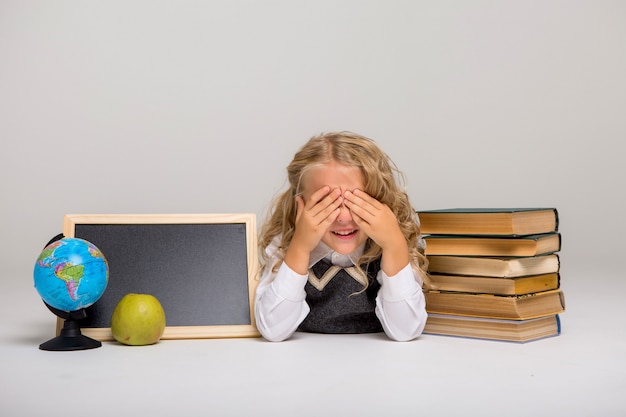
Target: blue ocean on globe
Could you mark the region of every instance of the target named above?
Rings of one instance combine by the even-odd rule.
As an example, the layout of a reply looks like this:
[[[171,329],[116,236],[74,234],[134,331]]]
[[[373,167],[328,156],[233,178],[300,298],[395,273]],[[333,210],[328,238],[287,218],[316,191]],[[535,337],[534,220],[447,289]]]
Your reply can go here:
[[[46,246],[36,261],[34,271],[34,285],[44,302],[57,309],[69,312],[88,307],[95,303],[103,294],[108,283],[109,267],[106,259],[102,252],[93,244],[85,240],[77,238],[63,238]]]

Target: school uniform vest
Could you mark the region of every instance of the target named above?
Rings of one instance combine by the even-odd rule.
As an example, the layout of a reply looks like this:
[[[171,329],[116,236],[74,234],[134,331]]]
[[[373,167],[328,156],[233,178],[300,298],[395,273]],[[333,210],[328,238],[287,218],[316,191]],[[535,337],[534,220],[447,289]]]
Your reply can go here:
[[[311,310],[299,327],[300,331],[320,333],[367,333],[382,332],[383,328],[375,314],[375,301],[380,285],[376,279],[376,275],[380,269],[380,261],[376,261],[369,264],[366,277],[358,273],[356,268],[342,268],[322,259],[309,270],[309,278],[305,286],[306,300]],[[365,279],[368,283],[368,288],[363,292]]]

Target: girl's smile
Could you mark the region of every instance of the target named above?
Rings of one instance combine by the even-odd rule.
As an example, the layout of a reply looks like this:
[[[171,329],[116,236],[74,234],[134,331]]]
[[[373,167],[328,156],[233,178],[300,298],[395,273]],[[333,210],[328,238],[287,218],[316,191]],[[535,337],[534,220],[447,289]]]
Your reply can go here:
[[[349,230],[336,230],[332,232],[334,234],[340,237],[352,238],[351,237],[358,231],[355,229],[351,229]]]

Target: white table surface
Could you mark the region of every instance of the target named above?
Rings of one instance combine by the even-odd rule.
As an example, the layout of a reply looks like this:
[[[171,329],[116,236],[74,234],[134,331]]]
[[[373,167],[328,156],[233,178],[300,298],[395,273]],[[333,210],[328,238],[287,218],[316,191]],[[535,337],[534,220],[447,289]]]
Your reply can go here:
[[[598,273],[594,276],[570,271],[562,281],[568,308],[562,316],[562,335],[523,344],[426,335],[412,342],[392,342],[381,335],[325,335],[297,333],[293,339],[280,343],[271,343],[258,338],[162,341],[152,346],[130,347],[111,342],[92,350],[69,352],[53,352],[38,350],[39,344],[54,336],[55,317],[43,306],[30,280],[2,280],[0,356],[1,381],[0,416],[199,416],[442,416],[626,416],[626,335],[624,306],[625,280],[617,274]]]

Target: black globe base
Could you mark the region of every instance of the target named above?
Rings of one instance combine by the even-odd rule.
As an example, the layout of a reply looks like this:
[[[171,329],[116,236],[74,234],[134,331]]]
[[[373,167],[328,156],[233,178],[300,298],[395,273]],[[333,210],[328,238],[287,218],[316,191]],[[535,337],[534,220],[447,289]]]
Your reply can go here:
[[[83,350],[97,348],[103,344],[99,341],[82,335],[78,320],[86,317],[85,309],[71,312],[66,312],[52,307],[44,302],[49,309],[59,317],[64,319],[64,324],[59,335],[41,344],[38,349],[50,351],[66,351]]]

